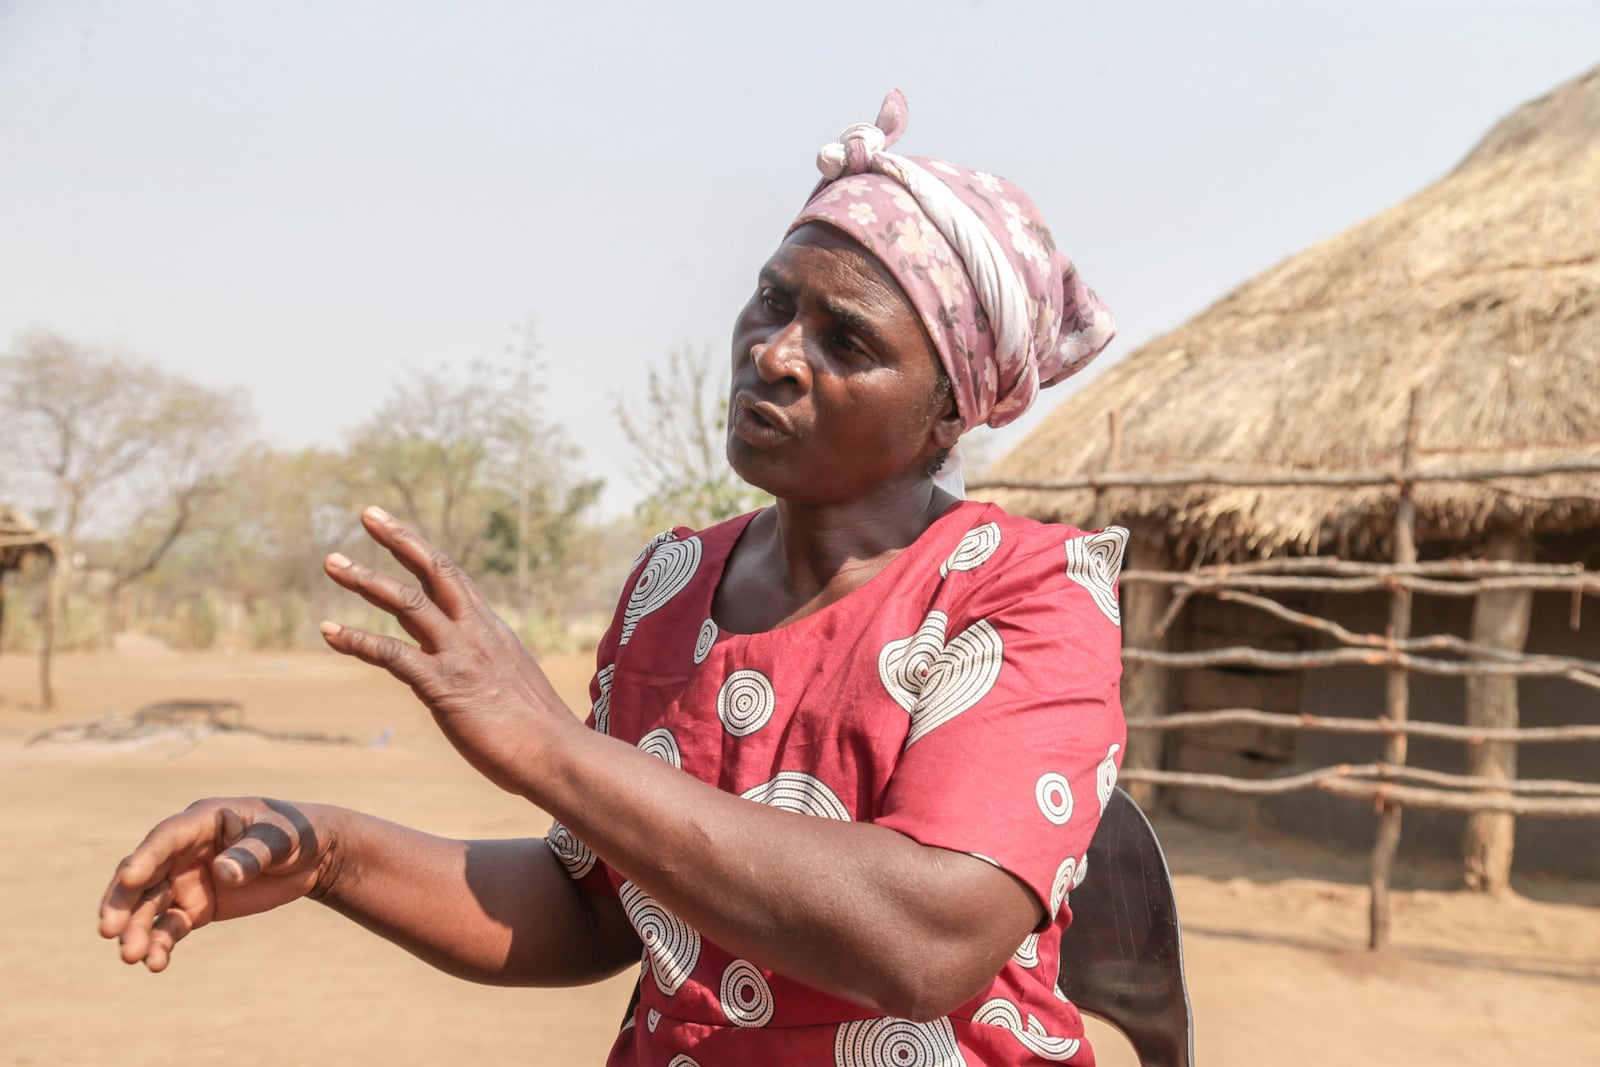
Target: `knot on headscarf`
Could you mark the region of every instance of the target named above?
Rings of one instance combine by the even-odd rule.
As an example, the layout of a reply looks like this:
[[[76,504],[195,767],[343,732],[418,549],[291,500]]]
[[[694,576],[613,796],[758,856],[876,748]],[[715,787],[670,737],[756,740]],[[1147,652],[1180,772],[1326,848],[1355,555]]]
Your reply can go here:
[[[846,174],[859,174],[869,170],[876,155],[896,142],[905,129],[908,110],[903,94],[892,89],[885,99],[875,123],[857,123],[846,128],[835,141],[821,147],[817,159],[817,166],[826,181],[832,181]]]
[[[1058,248],[1031,201],[1017,186],[1003,178],[936,159],[905,157],[889,152],[909,124],[905,97],[895,89],[885,99],[875,124],[853,124],[817,154],[822,179],[789,229],[822,220],[852,237],[876,257],[901,286],[923,322],[954,387],[957,408],[969,427],[982,423],[996,427],[1010,423],[1031,405],[1039,389],[1059,382],[1079,370],[1111,340],[1115,327],[1109,311]]]

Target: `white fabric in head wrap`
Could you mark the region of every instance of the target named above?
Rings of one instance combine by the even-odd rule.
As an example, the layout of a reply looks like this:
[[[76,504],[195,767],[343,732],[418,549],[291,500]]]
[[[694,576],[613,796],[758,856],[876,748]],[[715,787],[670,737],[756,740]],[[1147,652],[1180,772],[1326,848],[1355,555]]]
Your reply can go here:
[[[920,316],[953,384],[958,409],[968,425],[1004,426],[1026,410],[1040,389],[1070,376],[1105,346],[1115,331],[1112,316],[1059,251],[1027,195],[1005,179],[934,159],[904,157],[889,151],[906,127],[905,98],[896,90],[888,95],[876,123],[851,126],[818,153],[817,166],[824,176],[790,230],[812,221],[828,222],[862,244],[895,278]]]

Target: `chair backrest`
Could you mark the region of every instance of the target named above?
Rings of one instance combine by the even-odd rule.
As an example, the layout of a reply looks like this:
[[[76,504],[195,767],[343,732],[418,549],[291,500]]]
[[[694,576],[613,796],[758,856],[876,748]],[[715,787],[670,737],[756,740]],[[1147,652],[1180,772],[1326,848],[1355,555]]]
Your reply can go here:
[[[1126,1035],[1144,1067],[1193,1067],[1193,1023],[1183,964],[1181,937],[1171,879],[1161,847],[1148,820],[1126,791],[1116,788],[1087,852],[1087,874],[1083,883],[1069,894],[1073,918],[1062,940],[1060,991],[1080,1009],[1106,1020]]]

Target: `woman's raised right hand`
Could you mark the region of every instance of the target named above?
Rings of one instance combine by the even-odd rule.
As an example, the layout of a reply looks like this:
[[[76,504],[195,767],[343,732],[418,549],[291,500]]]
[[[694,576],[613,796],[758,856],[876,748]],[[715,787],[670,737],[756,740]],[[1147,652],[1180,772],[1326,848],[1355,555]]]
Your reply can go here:
[[[100,935],[119,940],[121,958],[130,965],[142,962],[152,973],[166,969],[176,942],[208,923],[262,912],[326,889],[329,883],[333,840],[324,808],[264,798],[214,798],[200,801],[159,823],[119,865],[103,897],[99,917]]]

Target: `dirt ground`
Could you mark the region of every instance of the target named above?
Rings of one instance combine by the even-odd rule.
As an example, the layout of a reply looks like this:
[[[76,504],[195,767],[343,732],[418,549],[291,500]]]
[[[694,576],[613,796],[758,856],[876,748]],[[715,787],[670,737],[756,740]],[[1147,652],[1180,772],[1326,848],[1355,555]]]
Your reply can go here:
[[[631,974],[596,987],[551,991],[490,989],[450,980],[315,905],[298,905],[246,921],[207,928],[181,946],[171,970],[157,977],[122,965],[93,929],[98,897],[113,866],[155,820],[202,795],[256,793],[343,803],[443,834],[474,837],[536,835],[546,830],[545,816],[478,780],[437,735],[425,713],[387,677],[329,654],[181,655],[134,641],[111,653],[65,657],[60,664],[60,707],[48,716],[37,710],[33,661],[21,656],[0,657],[0,804],[5,826],[0,898],[0,1065],[125,1065],[391,1063],[600,1064],[628,997]],[[1365,857],[1257,835],[1218,834],[1166,819],[1157,823],[1176,875],[1197,1029],[1197,1062],[1232,1067],[1287,1063],[1448,1065],[1497,1063],[1600,1064],[1600,888],[1552,879],[1518,884],[1523,895],[1495,901],[1449,891],[1451,870],[1413,864],[1403,868],[1394,913],[1395,948],[1379,955],[1365,951]],[[24,743],[44,728],[174,699],[240,700],[251,725],[385,739],[381,746],[292,743],[231,734],[191,739],[175,733],[134,743]],[[573,704],[583,704],[589,664],[571,656],[546,665]],[[1101,1062],[1115,1067],[1133,1062],[1118,1038],[1096,1029]]]

